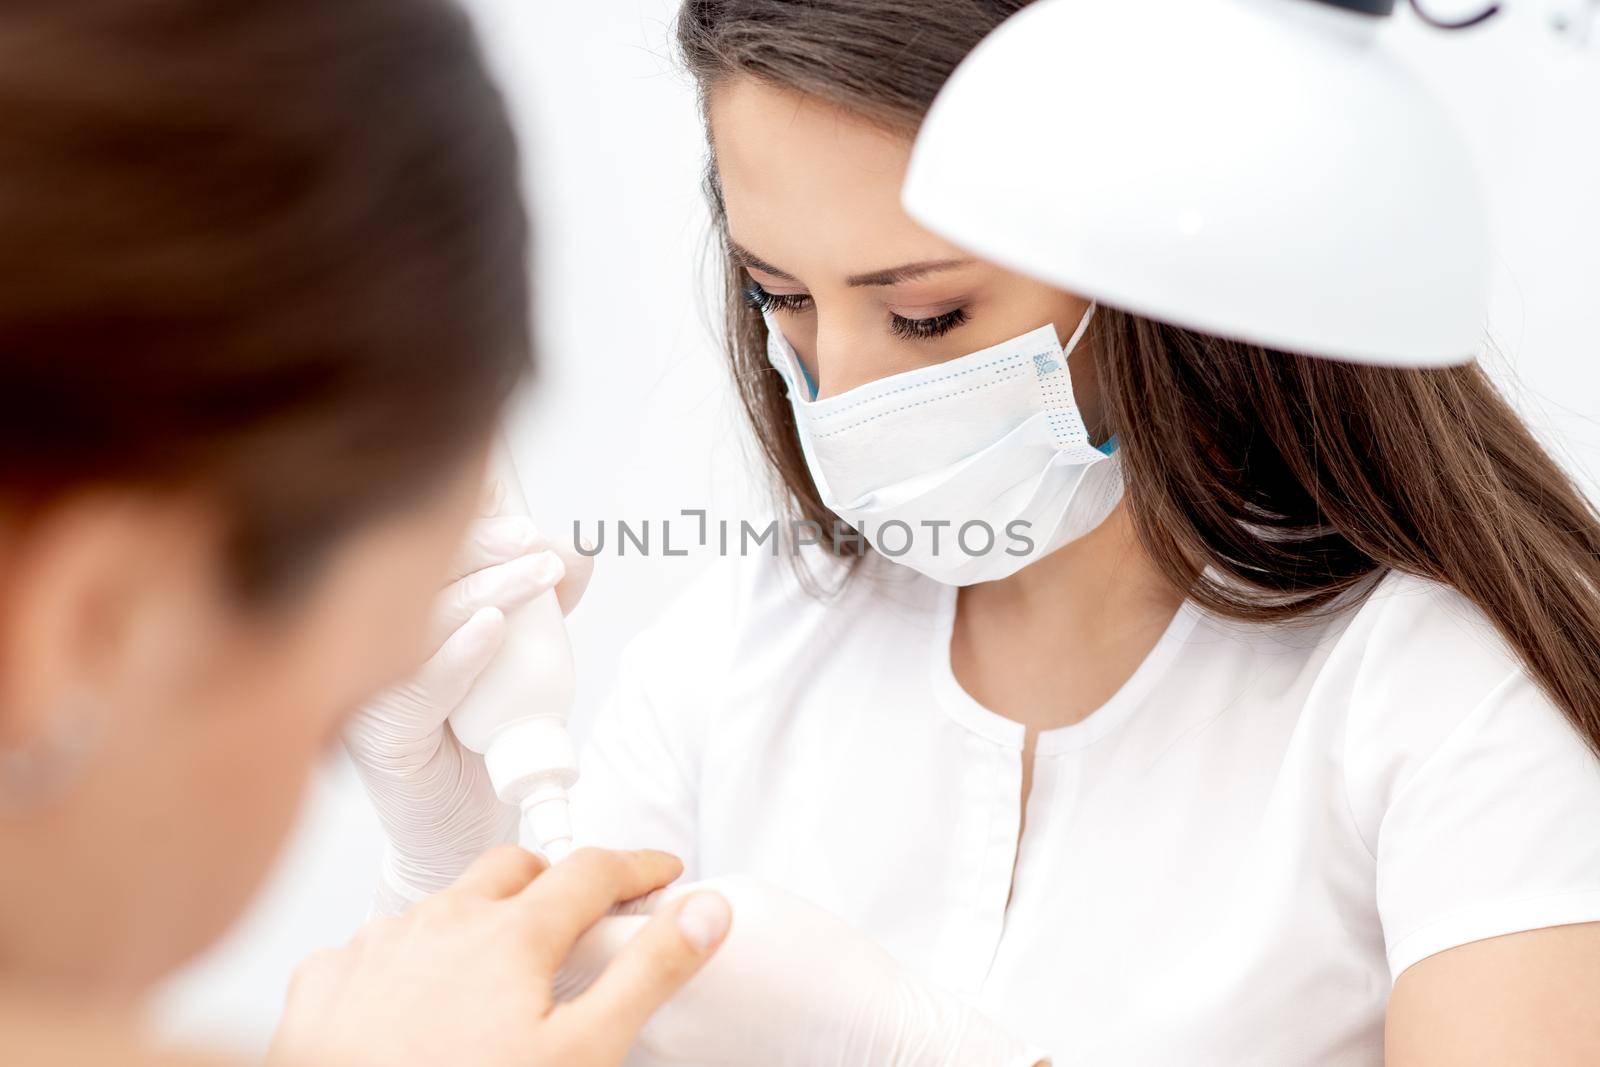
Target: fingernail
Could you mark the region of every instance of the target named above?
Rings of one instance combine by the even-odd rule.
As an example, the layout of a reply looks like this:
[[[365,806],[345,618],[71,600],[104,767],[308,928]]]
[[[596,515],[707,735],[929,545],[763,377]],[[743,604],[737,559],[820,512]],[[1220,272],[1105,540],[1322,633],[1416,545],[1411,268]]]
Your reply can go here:
[[[533,572],[536,578],[547,585],[557,584],[565,576],[565,566],[559,555],[553,552],[544,552],[534,557]]]
[[[488,550],[503,553],[518,553],[525,552],[537,546],[541,541],[540,531],[530,518],[520,516],[490,519],[489,534],[493,541]]]
[[[492,516],[497,513],[506,496],[506,486],[503,480],[495,478],[488,487],[486,500],[483,511],[485,515]]]
[[[731,910],[725,898],[715,893],[699,893],[690,897],[678,912],[677,922],[681,933],[689,945],[701,954],[708,951],[725,937],[731,924]]]
[[[503,617],[503,612],[497,607],[493,605],[488,605],[479,608],[471,615],[464,626],[478,626],[487,625],[490,619],[496,617]]]

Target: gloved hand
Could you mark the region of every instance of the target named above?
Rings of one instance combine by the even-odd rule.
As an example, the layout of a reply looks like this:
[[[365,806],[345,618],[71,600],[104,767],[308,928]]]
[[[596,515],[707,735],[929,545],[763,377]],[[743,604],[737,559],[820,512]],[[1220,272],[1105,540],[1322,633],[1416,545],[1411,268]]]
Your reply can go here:
[[[660,1008],[641,1032],[637,1046],[655,1063],[706,1067],[854,1065],[885,1067],[1029,1067],[1049,1063],[1047,1053],[1005,1032],[956,994],[928,985],[912,975],[877,944],[821,908],[758,880],[737,877],[713,879],[656,893],[600,921],[581,938],[555,984],[558,998],[578,994],[650,916],[685,894],[712,889],[731,902],[733,926],[717,956],[675,998]]]
[[[380,696],[351,719],[344,729],[345,745],[385,830],[387,843],[374,910],[381,914],[397,915],[416,902],[451,885],[477,856],[497,845],[516,841],[519,812],[496,798],[481,756],[460,745],[445,721],[502,644],[506,613],[554,587],[564,611],[570,611],[584,592],[593,562],[569,547],[548,543],[526,516],[494,516],[476,521],[454,567],[455,578],[438,599],[430,642],[433,653],[411,680]],[[486,507],[492,513],[500,504],[497,492]]]

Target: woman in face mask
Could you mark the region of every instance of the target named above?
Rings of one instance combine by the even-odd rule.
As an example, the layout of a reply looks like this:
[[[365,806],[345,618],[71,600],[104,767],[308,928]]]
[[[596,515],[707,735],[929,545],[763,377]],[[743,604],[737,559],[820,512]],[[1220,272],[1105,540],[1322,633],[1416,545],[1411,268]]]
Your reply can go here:
[[[144,1048],[130,1021],[149,984],[211,942],[242,908],[282,841],[309,773],[351,708],[435,646],[424,625],[444,577],[494,554],[507,559],[490,613],[542,592],[561,572],[524,530],[502,528],[458,556],[463,530],[479,499],[490,426],[529,361],[526,232],[510,130],[463,16],[436,0],[164,0],[24,0],[0,10],[0,472],[0,1055],[5,1064],[172,1062]],[[276,1054],[284,1064],[616,1064],[648,1012],[698,968],[728,923],[726,902],[701,894],[650,924],[582,998],[554,1007],[553,973],[580,932],[610,907],[668,883],[681,867],[664,853],[581,853],[551,873],[532,855],[510,848],[488,852],[435,899],[308,963],[296,987]]]
[[[673,848],[695,876],[747,873],[811,899],[881,943],[920,979],[953,989],[1063,1063],[1320,1063],[1596,1062],[1600,1049],[1591,1000],[1600,952],[1600,520],[1475,366],[1424,371],[1356,366],[1231,342],[1103,307],[976,259],[908,219],[899,199],[914,132],[940,85],[964,55],[1021,3],[1001,0],[709,0],[684,4],[677,39],[701,90],[711,149],[707,186],[726,257],[728,347],[741,396],[800,541],[818,542],[792,562],[747,539],[630,651],[617,695],[596,729],[574,808],[590,841]],[[1040,116],[1039,137],[1071,137],[1071,116]],[[724,952],[700,983],[743,956]]]

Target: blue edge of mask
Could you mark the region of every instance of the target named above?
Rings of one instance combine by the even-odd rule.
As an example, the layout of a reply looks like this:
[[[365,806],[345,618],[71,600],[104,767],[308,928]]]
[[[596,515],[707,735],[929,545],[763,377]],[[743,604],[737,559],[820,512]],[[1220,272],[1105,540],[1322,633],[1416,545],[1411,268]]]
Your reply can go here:
[[[818,390],[817,384],[809,371],[802,362],[799,367],[809,392],[809,399],[813,401],[817,400]]]
[[[808,390],[810,399],[815,401],[818,394],[818,385],[805,365],[800,363],[800,370]],[[1102,453],[1109,456],[1115,453],[1118,447],[1117,435],[1112,435],[1107,441],[1094,447]]]

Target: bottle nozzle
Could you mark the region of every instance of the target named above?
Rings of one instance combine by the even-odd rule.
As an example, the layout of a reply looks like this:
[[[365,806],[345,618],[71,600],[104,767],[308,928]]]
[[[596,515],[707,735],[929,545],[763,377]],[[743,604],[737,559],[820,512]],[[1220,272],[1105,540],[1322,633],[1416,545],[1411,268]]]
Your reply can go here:
[[[568,793],[564,788],[557,792],[553,790],[530,797],[524,802],[522,819],[525,837],[534,842],[552,865],[559,862],[572,852],[572,833]]]

